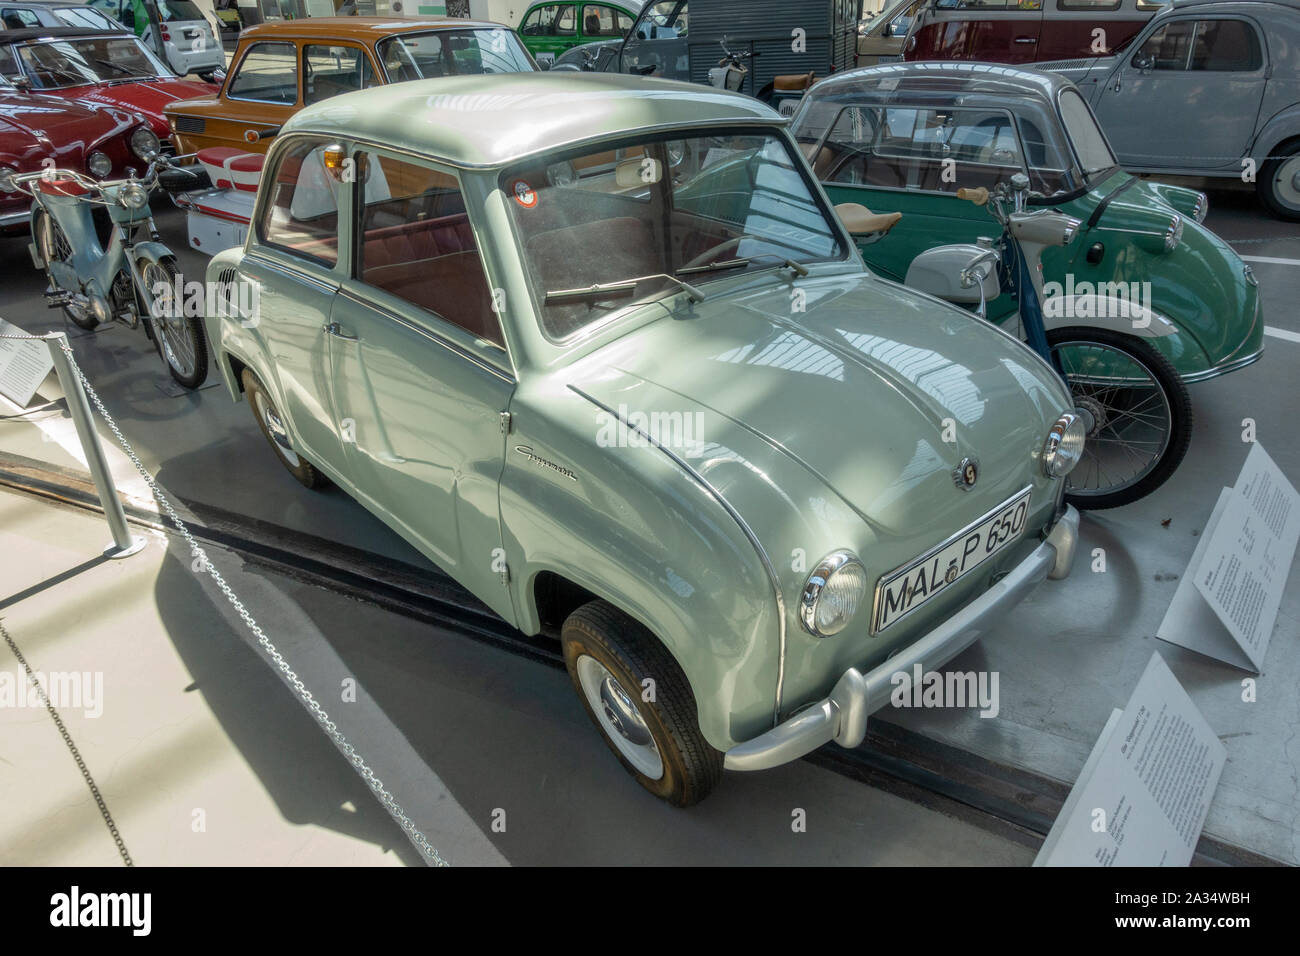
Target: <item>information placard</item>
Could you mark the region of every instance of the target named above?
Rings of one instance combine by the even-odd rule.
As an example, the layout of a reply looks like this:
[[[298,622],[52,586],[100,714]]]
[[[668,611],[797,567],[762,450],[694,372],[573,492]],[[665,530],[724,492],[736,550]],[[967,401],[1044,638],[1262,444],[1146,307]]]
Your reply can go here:
[[[29,334],[0,317],[0,393],[24,409],[30,403],[38,388],[54,367],[46,341],[10,338],[4,336],[23,336]]]
[[[1226,758],[1226,749],[1158,653],[1153,654],[1125,709],[1114,710],[1034,862],[1036,866],[1184,866],[1190,863]]]
[[[1300,536],[1300,495],[1260,444],[1253,445],[1234,487],[1223,489],[1156,636],[1161,639],[1256,673],[1261,671]]]

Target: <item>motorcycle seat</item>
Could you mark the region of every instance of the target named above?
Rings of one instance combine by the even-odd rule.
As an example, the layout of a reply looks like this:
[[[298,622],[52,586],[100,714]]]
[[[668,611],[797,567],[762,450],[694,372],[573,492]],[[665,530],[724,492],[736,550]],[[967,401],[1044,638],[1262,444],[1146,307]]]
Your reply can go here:
[[[816,79],[815,71],[804,74],[796,74],[778,75],[773,78],[773,87],[774,91],[789,92],[806,90],[813,85]]]
[[[842,203],[835,206],[836,213],[851,235],[878,233],[882,235],[890,231],[902,218],[902,214],[898,212],[876,214],[872,212],[866,207],[856,203]]]

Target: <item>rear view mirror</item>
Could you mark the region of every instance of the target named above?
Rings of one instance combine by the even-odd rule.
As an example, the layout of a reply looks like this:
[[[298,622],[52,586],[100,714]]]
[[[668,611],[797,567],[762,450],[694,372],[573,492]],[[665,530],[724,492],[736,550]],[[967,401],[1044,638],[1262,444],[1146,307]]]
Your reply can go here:
[[[634,188],[653,185],[659,183],[663,176],[663,166],[659,160],[646,156],[623,160],[615,167],[616,183],[619,188]]]

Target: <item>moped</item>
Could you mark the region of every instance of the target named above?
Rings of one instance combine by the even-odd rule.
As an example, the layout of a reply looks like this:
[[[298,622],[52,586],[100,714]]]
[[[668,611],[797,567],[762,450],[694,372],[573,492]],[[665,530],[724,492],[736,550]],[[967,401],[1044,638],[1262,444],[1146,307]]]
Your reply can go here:
[[[1081,462],[1068,476],[1066,500],[1079,509],[1102,509],[1126,504],[1150,494],[1171,476],[1187,453],[1192,429],[1191,401],[1187,389],[1170,361],[1141,337],[1087,324],[1045,329],[1043,309],[1058,304],[1045,298],[1041,255],[1050,246],[1067,246],[1079,235],[1081,221],[1050,209],[1029,210],[1029,178],[1019,172],[990,190],[984,187],[959,189],[956,196],[986,208],[1003,229],[999,239],[931,248],[912,260],[904,284],[968,307],[978,304],[977,313],[984,318],[987,301],[1006,290],[1016,298],[1022,332],[1027,344],[1052,365],[1069,386],[1086,436]]]
[[[50,283],[45,295],[51,307],[62,307],[67,318],[79,327],[91,331],[102,323],[119,322],[133,329],[142,327],[164,360],[173,378],[185,388],[196,389],[205,381],[208,368],[208,350],[201,316],[185,313],[176,258],[157,233],[150,205],[150,194],[164,171],[175,169],[175,159],[159,155],[152,157],[142,177],[100,181],[73,170],[50,168],[36,172],[6,176],[0,186],[23,191],[32,197],[30,253],[35,267],[44,271]],[[105,209],[112,229],[107,245],[101,243],[93,214],[97,208]]]

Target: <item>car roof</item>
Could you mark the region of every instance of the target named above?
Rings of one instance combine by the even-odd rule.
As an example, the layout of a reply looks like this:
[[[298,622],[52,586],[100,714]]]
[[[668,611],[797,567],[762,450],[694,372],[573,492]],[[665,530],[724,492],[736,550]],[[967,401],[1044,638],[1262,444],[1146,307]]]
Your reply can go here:
[[[1226,4],[1232,4],[1239,7],[1254,7],[1265,2],[1294,9],[1300,10],[1300,0],[1173,0],[1173,2],[1162,10],[1207,6],[1218,6]]]
[[[102,38],[112,36],[135,36],[124,27],[107,30],[79,27],[36,27],[30,28],[0,30],[0,43],[9,44],[46,39],[63,39],[79,37],[87,37]]]
[[[497,167],[540,152],[655,128],[762,125],[780,127],[786,122],[775,110],[750,97],[693,84],[628,75],[568,71],[560,73],[537,72],[446,77],[397,83],[377,89],[342,94],[301,110],[283,125],[283,132],[310,131],[390,145],[462,167]]]
[[[262,23],[243,30],[239,40],[254,39],[266,36],[285,37],[333,37],[341,35],[356,38],[377,38],[390,35],[446,29],[464,29],[469,28],[510,29],[502,24],[490,21],[451,17],[430,16],[418,19],[399,19],[388,17],[345,16],[341,17],[312,17]]]
[[[1029,97],[1052,101],[1059,91],[1074,85],[1068,78],[1058,74],[1022,69],[1010,65],[959,61],[887,63],[838,73],[819,81],[810,92],[811,97],[852,95],[858,92],[868,94],[910,92],[946,92],[954,94],[975,93],[994,96]]]

